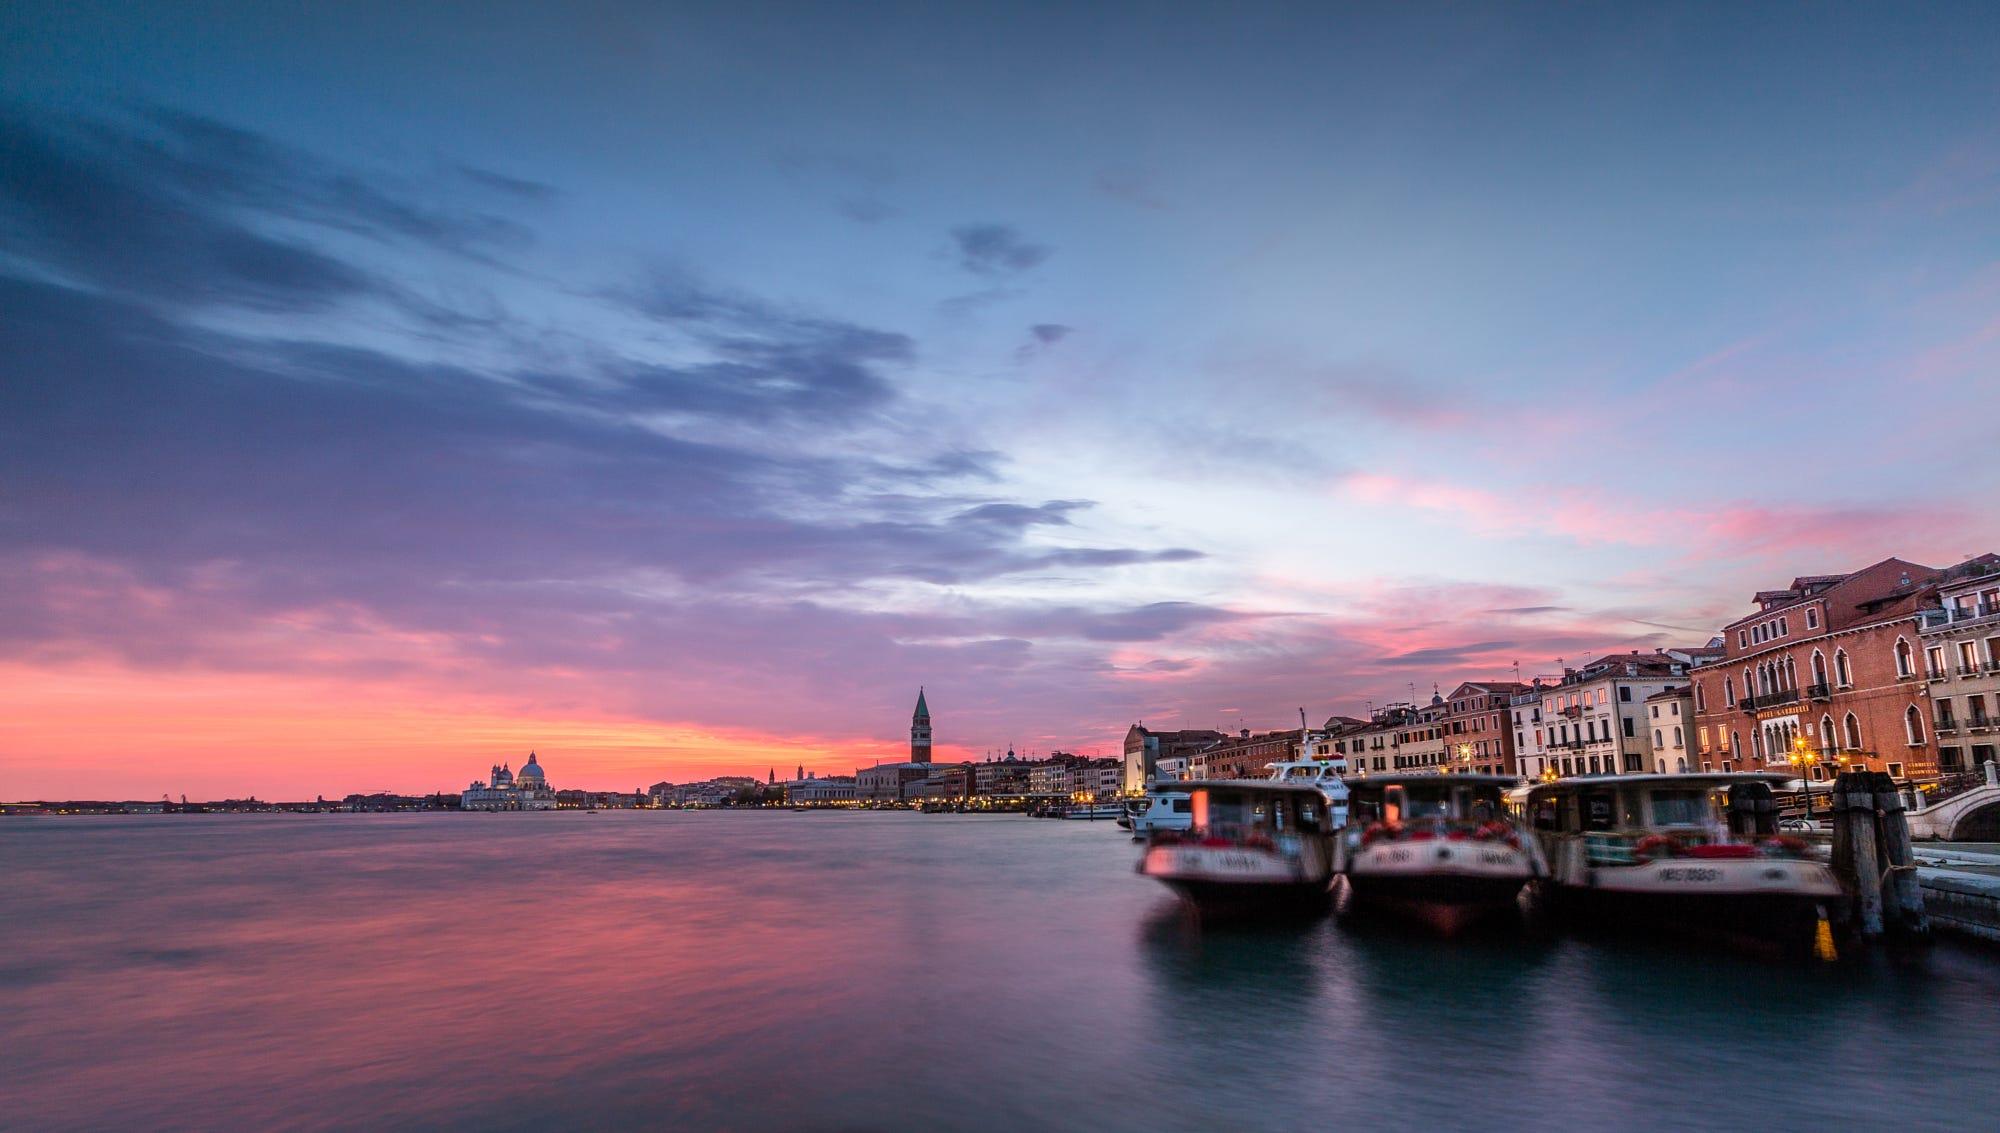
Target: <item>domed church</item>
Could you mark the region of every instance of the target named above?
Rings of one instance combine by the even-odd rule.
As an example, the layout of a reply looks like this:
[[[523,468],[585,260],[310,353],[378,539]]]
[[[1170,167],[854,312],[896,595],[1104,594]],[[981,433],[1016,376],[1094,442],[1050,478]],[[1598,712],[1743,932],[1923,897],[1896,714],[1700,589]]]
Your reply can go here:
[[[506,763],[492,766],[487,782],[473,781],[461,795],[461,809],[487,811],[520,810],[551,810],[556,808],[556,794],[546,783],[544,772],[535,753],[531,752],[522,769],[515,774]]]

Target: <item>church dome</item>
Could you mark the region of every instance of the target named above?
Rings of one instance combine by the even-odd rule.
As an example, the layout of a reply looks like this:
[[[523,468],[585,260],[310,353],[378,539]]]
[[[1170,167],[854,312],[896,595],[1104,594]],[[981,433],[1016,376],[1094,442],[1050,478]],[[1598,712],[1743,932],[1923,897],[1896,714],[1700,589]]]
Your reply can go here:
[[[520,781],[526,782],[531,781],[538,783],[544,781],[544,771],[538,763],[535,753],[531,753],[528,761],[520,771],[517,777]]]

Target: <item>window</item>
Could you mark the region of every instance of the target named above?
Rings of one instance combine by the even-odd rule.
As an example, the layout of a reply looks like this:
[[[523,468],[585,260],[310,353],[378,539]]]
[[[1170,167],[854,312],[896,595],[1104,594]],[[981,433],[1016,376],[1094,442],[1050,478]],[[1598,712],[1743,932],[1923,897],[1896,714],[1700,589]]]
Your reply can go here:
[[[1659,729],[1654,729],[1654,744],[1656,749],[1665,747],[1665,743],[1663,731]]]
[[[1835,675],[1838,686],[1842,688],[1852,687],[1853,681],[1850,661],[1843,648],[1835,653]]]
[[[1895,654],[1898,677],[1909,677],[1914,675],[1914,662],[1912,648],[1906,640],[1899,638],[1895,648]]]
[[[1906,732],[1910,746],[1921,746],[1924,742],[1925,736],[1922,715],[1915,705],[1911,705],[1906,711],[1905,716]]]
[[[1683,729],[1681,726],[1677,725],[1673,729],[1673,742],[1676,747],[1681,747],[1685,745]]]
[[[1633,738],[1635,735],[1634,722],[1631,718],[1627,717],[1622,719],[1622,730],[1624,738]]]
[[[1619,686],[1619,700],[1622,702],[1631,702],[1631,690],[1630,686]]]
[[[1899,779],[1904,777],[1904,764],[1900,762],[1890,762],[1887,766],[1887,772],[1891,778]]]
[[[1725,702],[1727,706],[1734,707],[1737,702],[1734,689],[1733,677],[1725,677]]]
[[[1653,719],[1659,719],[1660,715],[1659,707],[1656,703],[1655,705],[1650,706],[1650,714]]]
[[[1816,649],[1811,656],[1811,668],[1813,683],[1822,686],[1828,683],[1824,655]]]
[[[1739,630],[1738,638],[1739,642],[1739,648],[1747,648],[1748,644],[1748,637],[1746,631]]]
[[[1806,625],[1809,630],[1818,628],[1819,620],[1816,607],[1810,607],[1805,611]]]
[[[1706,711],[1705,700],[1705,682],[1696,682],[1694,686],[1694,692],[1695,706],[1698,712],[1702,712]]]
[[[1788,623],[1786,617],[1780,617],[1778,621],[1778,630],[1779,636],[1788,636]]]
[[[1845,715],[1843,722],[1844,742],[1844,749],[1851,751],[1858,751],[1862,749],[1861,736],[1857,717],[1854,713],[1850,712]]]

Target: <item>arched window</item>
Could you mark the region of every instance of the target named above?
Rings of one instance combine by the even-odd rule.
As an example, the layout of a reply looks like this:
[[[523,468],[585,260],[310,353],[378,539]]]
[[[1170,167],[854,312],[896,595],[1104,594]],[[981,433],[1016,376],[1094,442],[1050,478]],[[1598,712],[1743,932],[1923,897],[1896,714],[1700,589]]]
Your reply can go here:
[[[1694,685],[1694,701],[1697,712],[1706,712],[1705,697],[1705,681],[1696,681]]]
[[[1797,689],[1795,660],[1788,655],[1784,660],[1785,682],[1787,689]]]
[[[1676,771],[1680,773],[1685,773],[1688,769],[1686,758],[1681,758],[1676,761],[1677,764]]]
[[[1819,650],[1814,650],[1811,659],[1812,682],[1817,685],[1824,685],[1828,683],[1826,666],[1824,656]]]
[[[1734,677],[1725,676],[1724,684],[1725,700],[1725,705],[1733,707],[1737,702],[1735,692]]]
[[[1913,651],[1907,640],[1899,637],[1895,649],[1895,656],[1898,676],[1907,677],[1914,675],[1914,659]]]
[[[1818,726],[1818,732],[1819,752],[1823,757],[1834,751],[1836,746],[1835,730],[1833,721],[1830,715],[1823,715]]]
[[[1685,745],[1683,729],[1680,725],[1673,726],[1674,744],[1677,747],[1684,747]]]
[[[1906,732],[1908,736],[1908,741],[1911,746],[1917,746],[1925,743],[1925,737],[1922,714],[1915,705],[1911,705],[1906,711],[1905,718]]]
[[[1839,687],[1851,687],[1853,683],[1850,660],[1844,649],[1838,649],[1835,655],[1835,677]]]
[[[1844,740],[1844,747],[1851,751],[1858,751],[1862,749],[1861,736],[1858,719],[1854,713],[1850,712],[1845,715],[1843,722]]]
[[[1663,732],[1659,729],[1655,729],[1654,741],[1656,749],[1665,746]]]
[[[1740,731],[1732,731],[1730,738],[1730,750],[1733,759],[1741,760],[1741,736]]]
[[[1663,759],[1659,759],[1657,765],[1659,773],[1664,774],[1666,773],[1666,761]]]

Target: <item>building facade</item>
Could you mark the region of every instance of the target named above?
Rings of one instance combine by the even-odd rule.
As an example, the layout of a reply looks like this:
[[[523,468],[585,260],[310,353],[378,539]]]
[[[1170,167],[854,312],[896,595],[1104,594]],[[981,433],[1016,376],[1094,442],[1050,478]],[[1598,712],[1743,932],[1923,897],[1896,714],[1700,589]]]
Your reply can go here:
[[[1939,772],[1947,774],[1981,770],[1981,764],[1996,762],[1996,748],[2000,748],[2000,565],[1973,560],[1960,576],[1938,586],[1939,609],[1921,611],[1918,628],[1932,709],[1932,729],[1937,738]]]
[[[1194,753],[1223,742],[1229,738],[1219,731],[1200,729],[1154,732],[1136,723],[1129,728],[1124,742],[1120,790],[1129,793],[1139,793],[1154,780],[1187,778]]]
[[[1657,771],[1648,698],[1658,693],[1687,687],[1686,664],[1664,653],[1641,654],[1636,652],[1608,656],[1567,672],[1556,685],[1540,687],[1542,726],[1536,741],[1543,751],[1539,758],[1522,766],[1521,773],[1530,778],[1604,774],[1632,774]]]
[[[1905,780],[1938,774],[1939,752],[1919,622],[1921,611],[1937,608],[1939,587],[1981,570],[1996,559],[1990,554],[1947,571],[1890,557],[1853,573],[1797,577],[1787,587],[1755,594],[1756,611],[1725,626],[1722,658],[1693,671],[1697,749],[1703,770],[1791,770],[1794,755],[1811,754],[1813,778],[1825,778],[1845,768],[1881,771]]]
[[[1511,700],[1529,687],[1519,682],[1462,682],[1445,699],[1445,710],[1442,720],[1447,761],[1458,770],[1487,774],[1519,775],[1511,725]]]
[[[1691,685],[1685,683],[1666,688],[1646,698],[1647,721],[1652,731],[1652,770],[1658,773],[1679,773],[1697,770],[1700,762],[1693,750],[1694,703]]]

